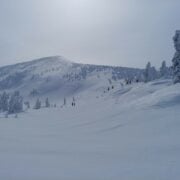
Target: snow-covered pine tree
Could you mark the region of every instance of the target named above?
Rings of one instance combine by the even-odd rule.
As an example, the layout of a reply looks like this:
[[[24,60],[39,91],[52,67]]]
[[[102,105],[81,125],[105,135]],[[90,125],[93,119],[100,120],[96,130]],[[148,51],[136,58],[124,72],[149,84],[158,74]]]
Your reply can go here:
[[[176,50],[174,57],[172,61],[173,63],[173,67],[172,67],[173,69],[174,83],[180,83],[180,30],[177,30],[174,37],[173,36],[175,50]]]
[[[158,73],[155,67],[153,65],[150,69],[150,79],[151,81],[157,79],[158,77]]]
[[[3,112],[8,111],[9,101],[9,94],[8,94],[5,92],[4,91],[0,98],[0,107]]]
[[[144,77],[145,81],[146,82],[150,81],[150,72],[151,64],[152,63],[148,62],[145,69],[144,73]]]
[[[8,112],[9,114],[18,113],[23,111],[23,100],[22,96],[21,96],[19,91],[16,91],[11,95],[9,103]]]
[[[35,109],[40,109],[41,107],[41,100],[40,102],[39,97],[36,101],[34,108]]]
[[[144,74],[144,81],[147,82],[154,80],[158,77],[158,74],[156,69],[153,65],[152,67],[150,62],[148,62],[145,69]]]
[[[166,65],[166,61],[163,61],[161,66],[160,69],[160,76],[163,77],[168,77],[169,73],[169,69]]]
[[[49,99],[47,97],[45,101],[45,106],[46,108],[50,107]]]

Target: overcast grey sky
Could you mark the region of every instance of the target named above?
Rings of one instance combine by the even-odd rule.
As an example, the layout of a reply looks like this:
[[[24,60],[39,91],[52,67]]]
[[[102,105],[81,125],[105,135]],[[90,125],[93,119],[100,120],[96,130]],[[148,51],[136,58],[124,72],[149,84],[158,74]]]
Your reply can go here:
[[[0,0],[0,66],[38,58],[41,57],[56,55],[61,55],[76,62],[100,64],[105,64],[136,67],[144,67],[147,61],[151,61],[153,65],[159,66],[162,60],[166,60],[170,65],[174,52],[172,37],[176,29],[180,29],[180,0]]]

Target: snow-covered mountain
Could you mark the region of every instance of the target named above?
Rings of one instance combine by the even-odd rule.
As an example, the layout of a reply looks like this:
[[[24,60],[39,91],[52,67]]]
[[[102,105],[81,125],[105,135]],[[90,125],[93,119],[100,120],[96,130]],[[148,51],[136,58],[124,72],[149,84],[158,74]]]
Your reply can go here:
[[[37,96],[42,96],[47,95],[59,97],[68,96],[80,91],[87,87],[91,86],[95,83],[99,83],[105,80],[107,84],[109,80],[118,80],[124,78],[129,78],[140,77],[142,73],[141,69],[117,67],[94,65],[80,64],[72,62],[60,56],[55,56],[53,57],[48,57],[35,60],[28,62],[2,67],[0,69],[0,91],[20,90],[23,95],[29,97],[39,95]]]
[[[173,84],[172,80],[164,77],[146,83],[142,82],[134,82],[130,84],[124,84],[124,78],[139,77],[144,70],[129,68],[77,64],[60,57],[50,57],[33,61],[0,68],[0,83],[1,91],[13,91],[18,88],[23,94],[25,99],[34,97],[35,101],[39,96],[42,103],[42,108],[38,109],[34,109],[34,102],[30,101],[30,108],[24,108],[24,112],[17,114],[7,114],[4,112],[0,112],[0,179],[5,179],[22,180],[26,179],[41,180],[59,179],[76,180],[117,180],[121,179],[126,180],[159,180],[180,179],[180,145],[179,141],[180,133],[180,123],[179,119],[180,115],[180,84]],[[51,106],[45,109],[45,97],[49,97]],[[66,102],[63,106],[63,97],[66,97]],[[71,106],[74,99],[76,106]]]

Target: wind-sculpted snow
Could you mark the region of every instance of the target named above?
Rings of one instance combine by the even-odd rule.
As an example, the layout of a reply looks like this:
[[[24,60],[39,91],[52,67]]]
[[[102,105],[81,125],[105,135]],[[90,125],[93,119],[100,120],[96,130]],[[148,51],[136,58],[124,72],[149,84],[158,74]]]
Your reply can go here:
[[[180,84],[173,85],[172,80],[164,78],[147,83],[134,81],[128,84],[125,78],[140,77],[143,71],[138,69],[115,67],[77,64],[60,57],[49,57],[29,62],[0,68],[0,89],[9,91],[20,90],[25,100],[30,100],[25,103],[31,108],[24,109],[23,113],[9,115],[4,112],[0,112],[0,179],[7,180],[52,180],[60,179],[71,180],[117,180],[121,179],[126,180],[167,180],[171,179],[176,180],[180,180],[180,145],[179,141],[180,133],[180,123],[179,119],[180,115]],[[9,95],[4,92],[4,96]],[[11,96],[12,101],[15,96]],[[20,95],[18,100],[22,100]]]
[[[180,173],[179,169],[180,165],[180,145],[179,141],[180,133],[180,123],[179,119],[180,115],[180,103],[179,99],[180,95],[180,85],[172,85],[171,80],[158,80],[150,83],[134,83],[130,85],[122,86],[122,82],[113,83],[115,88],[105,92],[101,91],[103,88],[103,81],[99,84],[95,83],[95,86],[87,86],[76,98],[76,106],[72,107],[68,98],[66,106],[61,107],[62,101],[58,102],[56,108],[43,108],[39,110],[30,109],[24,113],[19,114],[16,118],[12,114],[8,118],[4,118],[4,114],[0,114],[0,139],[1,143],[0,150],[0,179],[17,180],[31,179],[36,180],[57,180],[61,179],[72,180],[117,180],[121,179],[126,180],[156,180],[167,180],[171,179],[176,180],[180,180]]]

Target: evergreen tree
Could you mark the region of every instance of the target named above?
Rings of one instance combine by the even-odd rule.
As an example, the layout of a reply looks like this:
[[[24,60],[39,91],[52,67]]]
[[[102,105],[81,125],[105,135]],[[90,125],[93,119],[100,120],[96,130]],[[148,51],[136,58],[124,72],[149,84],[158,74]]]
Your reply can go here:
[[[19,91],[15,91],[11,96],[10,98],[8,110],[8,113],[12,114],[13,113],[18,113],[23,111],[23,100],[22,96],[21,96]]]
[[[154,80],[158,78],[158,73],[155,67],[153,65],[150,69],[150,80]]]
[[[151,81],[150,80],[150,73],[151,63],[149,61],[146,66],[144,74],[145,82]]]
[[[8,95],[5,91],[0,97],[0,108],[3,112],[8,111],[9,101],[9,93]]]
[[[46,108],[50,107],[49,99],[47,97],[45,101],[45,106]]]
[[[157,78],[158,76],[158,74],[155,68],[156,67],[152,67],[150,62],[148,62],[145,69],[144,74],[144,78],[145,82],[148,82],[153,80]]]
[[[167,62],[163,61],[160,69],[160,76],[163,77],[167,77],[169,75],[169,71],[168,73],[169,69],[166,65],[166,63]]]
[[[36,101],[34,108],[35,109],[40,109],[41,107],[41,100],[40,102],[39,97]]]
[[[178,31],[176,31],[176,33],[173,39],[174,41],[174,45],[176,52],[172,61],[173,63],[173,69],[174,83],[180,83],[180,30]]]

